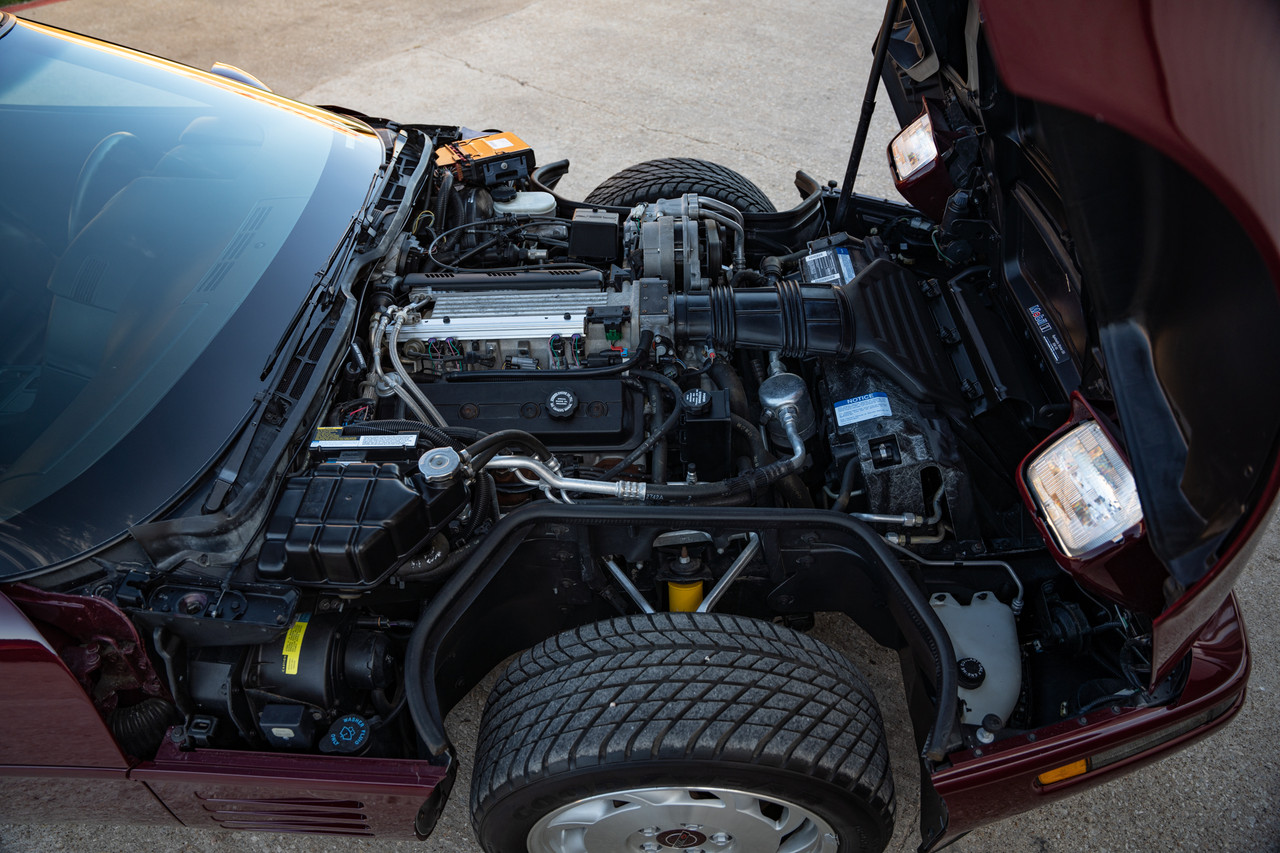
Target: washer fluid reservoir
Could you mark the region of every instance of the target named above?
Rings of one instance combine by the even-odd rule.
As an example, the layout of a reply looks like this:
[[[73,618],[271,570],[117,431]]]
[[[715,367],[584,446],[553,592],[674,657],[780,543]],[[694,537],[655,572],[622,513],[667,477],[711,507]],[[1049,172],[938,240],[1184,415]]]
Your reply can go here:
[[[931,596],[930,603],[950,635],[959,667],[961,685],[958,691],[963,710],[962,723],[981,726],[987,714],[995,714],[1003,724],[1007,722],[1017,703],[1021,685],[1021,659],[1014,614],[1011,608],[998,600],[995,594],[989,591],[975,593],[969,604],[965,605],[948,593],[937,593]]]

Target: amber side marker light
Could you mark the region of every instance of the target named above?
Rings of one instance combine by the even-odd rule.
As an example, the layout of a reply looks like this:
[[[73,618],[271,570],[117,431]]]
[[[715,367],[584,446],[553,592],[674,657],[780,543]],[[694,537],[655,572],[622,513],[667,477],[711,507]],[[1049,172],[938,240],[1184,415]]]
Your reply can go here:
[[[1037,775],[1037,781],[1042,785],[1048,785],[1054,783],[1086,773],[1089,768],[1087,759],[1082,759]]]

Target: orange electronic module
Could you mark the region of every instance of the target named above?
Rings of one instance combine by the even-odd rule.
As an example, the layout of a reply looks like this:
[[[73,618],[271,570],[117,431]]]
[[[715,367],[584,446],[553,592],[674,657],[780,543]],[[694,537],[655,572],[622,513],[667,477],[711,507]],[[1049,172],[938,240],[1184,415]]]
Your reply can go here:
[[[468,184],[491,187],[529,177],[535,165],[534,153],[529,145],[512,133],[497,133],[481,137],[461,141],[443,146],[436,150],[436,161],[439,166],[451,169],[458,181]]]

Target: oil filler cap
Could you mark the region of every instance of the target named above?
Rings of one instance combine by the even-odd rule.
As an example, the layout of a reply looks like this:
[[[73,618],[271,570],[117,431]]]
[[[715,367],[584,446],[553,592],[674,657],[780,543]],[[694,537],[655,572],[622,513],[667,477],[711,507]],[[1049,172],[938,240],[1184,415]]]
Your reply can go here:
[[[363,750],[370,738],[370,727],[368,721],[358,714],[349,714],[341,717],[334,722],[319,744],[320,751],[326,753],[352,754]]]
[[[958,660],[957,665],[959,686],[965,689],[975,690],[982,685],[986,676],[985,668],[981,662],[974,658],[969,657]]]
[[[546,402],[547,413],[552,417],[559,419],[566,419],[573,416],[579,404],[578,397],[572,390],[565,388],[553,390],[548,396]]]

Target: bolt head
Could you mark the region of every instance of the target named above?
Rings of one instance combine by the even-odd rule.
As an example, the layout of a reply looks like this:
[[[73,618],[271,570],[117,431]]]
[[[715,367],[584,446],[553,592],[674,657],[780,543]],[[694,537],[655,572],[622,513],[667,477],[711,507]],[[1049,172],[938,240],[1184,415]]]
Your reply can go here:
[[[717,845],[723,845],[728,843],[732,840],[729,834],[722,832],[718,832],[710,836],[710,840]]]

